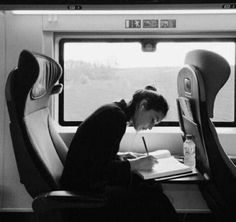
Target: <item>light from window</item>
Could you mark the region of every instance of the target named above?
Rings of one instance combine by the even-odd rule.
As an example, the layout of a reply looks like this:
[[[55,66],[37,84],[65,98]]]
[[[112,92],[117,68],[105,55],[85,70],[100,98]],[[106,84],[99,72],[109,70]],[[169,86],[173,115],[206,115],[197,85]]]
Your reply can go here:
[[[87,42],[89,41],[75,42],[68,41],[64,43],[64,53],[63,57],[64,63],[64,121],[83,121],[90,113],[103,104],[124,99],[128,102],[131,98],[135,90],[143,88],[147,85],[155,85],[159,93],[164,95],[168,102],[170,107],[168,114],[165,120],[169,122],[178,121],[176,105],[177,87],[177,75],[180,69],[184,64],[184,58],[187,52],[194,49],[205,49],[213,51],[222,55],[231,64],[231,74],[229,79],[217,96],[215,103],[215,114],[214,121],[225,122],[234,122],[234,98],[235,72],[234,68],[235,60],[235,42],[161,42],[157,44],[155,52],[143,52],[141,44],[137,42]]]

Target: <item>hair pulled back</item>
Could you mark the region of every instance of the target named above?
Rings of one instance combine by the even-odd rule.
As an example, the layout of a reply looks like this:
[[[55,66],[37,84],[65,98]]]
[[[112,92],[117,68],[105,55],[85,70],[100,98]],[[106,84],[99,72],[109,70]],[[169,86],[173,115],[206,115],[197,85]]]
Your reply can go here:
[[[137,90],[133,95],[133,97],[130,103],[130,107],[134,112],[136,107],[144,98],[147,102],[146,106],[146,110],[150,110],[151,109],[158,112],[162,112],[164,116],[165,117],[169,109],[169,108],[168,104],[166,100],[162,95],[157,93],[157,89],[153,86],[149,85],[143,89]]]

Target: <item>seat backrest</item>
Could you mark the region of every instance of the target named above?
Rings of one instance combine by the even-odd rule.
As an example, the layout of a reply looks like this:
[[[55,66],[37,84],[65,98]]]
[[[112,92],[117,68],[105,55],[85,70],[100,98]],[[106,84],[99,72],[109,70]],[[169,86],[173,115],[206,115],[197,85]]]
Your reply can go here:
[[[10,129],[14,152],[21,181],[30,195],[34,197],[43,192],[59,189],[59,182],[67,152],[67,147],[57,132],[54,127],[49,108],[51,95],[56,93],[60,93],[62,89],[62,84],[57,83],[62,73],[61,67],[54,59],[38,53],[23,50],[19,57],[18,65],[9,75],[6,83],[5,92],[10,121]]]
[[[202,121],[200,115],[201,115],[200,110],[200,105],[201,97],[205,101],[205,92],[204,88],[200,88],[199,85],[203,85],[203,80],[199,74],[199,70],[195,67],[191,65],[185,65],[179,72],[177,80],[178,94],[177,103],[177,107],[179,119],[180,126],[183,133],[183,139],[185,140],[186,135],[189,134],[193,135],[194,141],[196,145],[196,166],[201,173],[208,176],[211,174],[205,141],[203,140]]]
[[[216,95],[228,80],[230,73],[230,67],[225,58],[213,52],[205,50],[195,50],[188,52],[185,58],[185,67],[182,68],[179,73],[177,82],[178,86],[178,97],[177,101],[179,113],[179,117],[181,128],[184,134],[190,133],[197,137],[200,142],[196,141],[197,151],[202,153],[197,161],[203,169],[203,171],[207,172],[217,192],[217,199],[220,195],[221,204],[227,212],[225,216],[229,218],[234,214],[234,206],[236,199],[236,168],[234,164],[227,155],[220,142],[214,125],[211,120],[214,115],[214,103]],[[193,125],[192,123],[188,123],[185,119],[191,119],[191,118],[196,127],[193,133],[188,125]],[[189,109],[180,104],[187,100],[190,105]],[[188,109],[191,114],[187,115],[187,112]]]

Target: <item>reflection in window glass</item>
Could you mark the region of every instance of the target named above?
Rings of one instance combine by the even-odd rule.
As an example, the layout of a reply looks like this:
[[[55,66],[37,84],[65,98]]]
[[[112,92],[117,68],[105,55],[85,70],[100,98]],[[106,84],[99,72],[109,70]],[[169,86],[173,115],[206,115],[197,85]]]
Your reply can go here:
[[[90,113],[103,104],[119,100],[123,98],[128,102],[135,90],[142,88],[150,84],[156,86],[159,92],[165,96],[169,104],[170,108],[165,121],[178,121],[176,105],[177,87],[177,76],[178,72],[184,63],[184,58],[187,52],[194,49],[205,49],[213,51],[220,54],[225,57],[231,66],[231,73],[230,78],[217,96],[215,104],[215,116],[213,120],[223,122],[230,122],[234,121],[234,80],[235,42],[162,42],[157,44],[155,52],[143,52],[139,42],[71,42],[69,41],[64,43],[64,53],[63,57],[64,61],[64,121],[83,121]]]

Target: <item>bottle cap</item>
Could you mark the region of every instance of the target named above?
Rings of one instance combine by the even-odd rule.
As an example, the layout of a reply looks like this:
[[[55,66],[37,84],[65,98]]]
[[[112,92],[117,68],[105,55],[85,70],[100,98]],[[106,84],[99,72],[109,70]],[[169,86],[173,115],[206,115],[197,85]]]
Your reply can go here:
[[[186,139],[192,139],[194,137],[190,134],[186,134]]]

